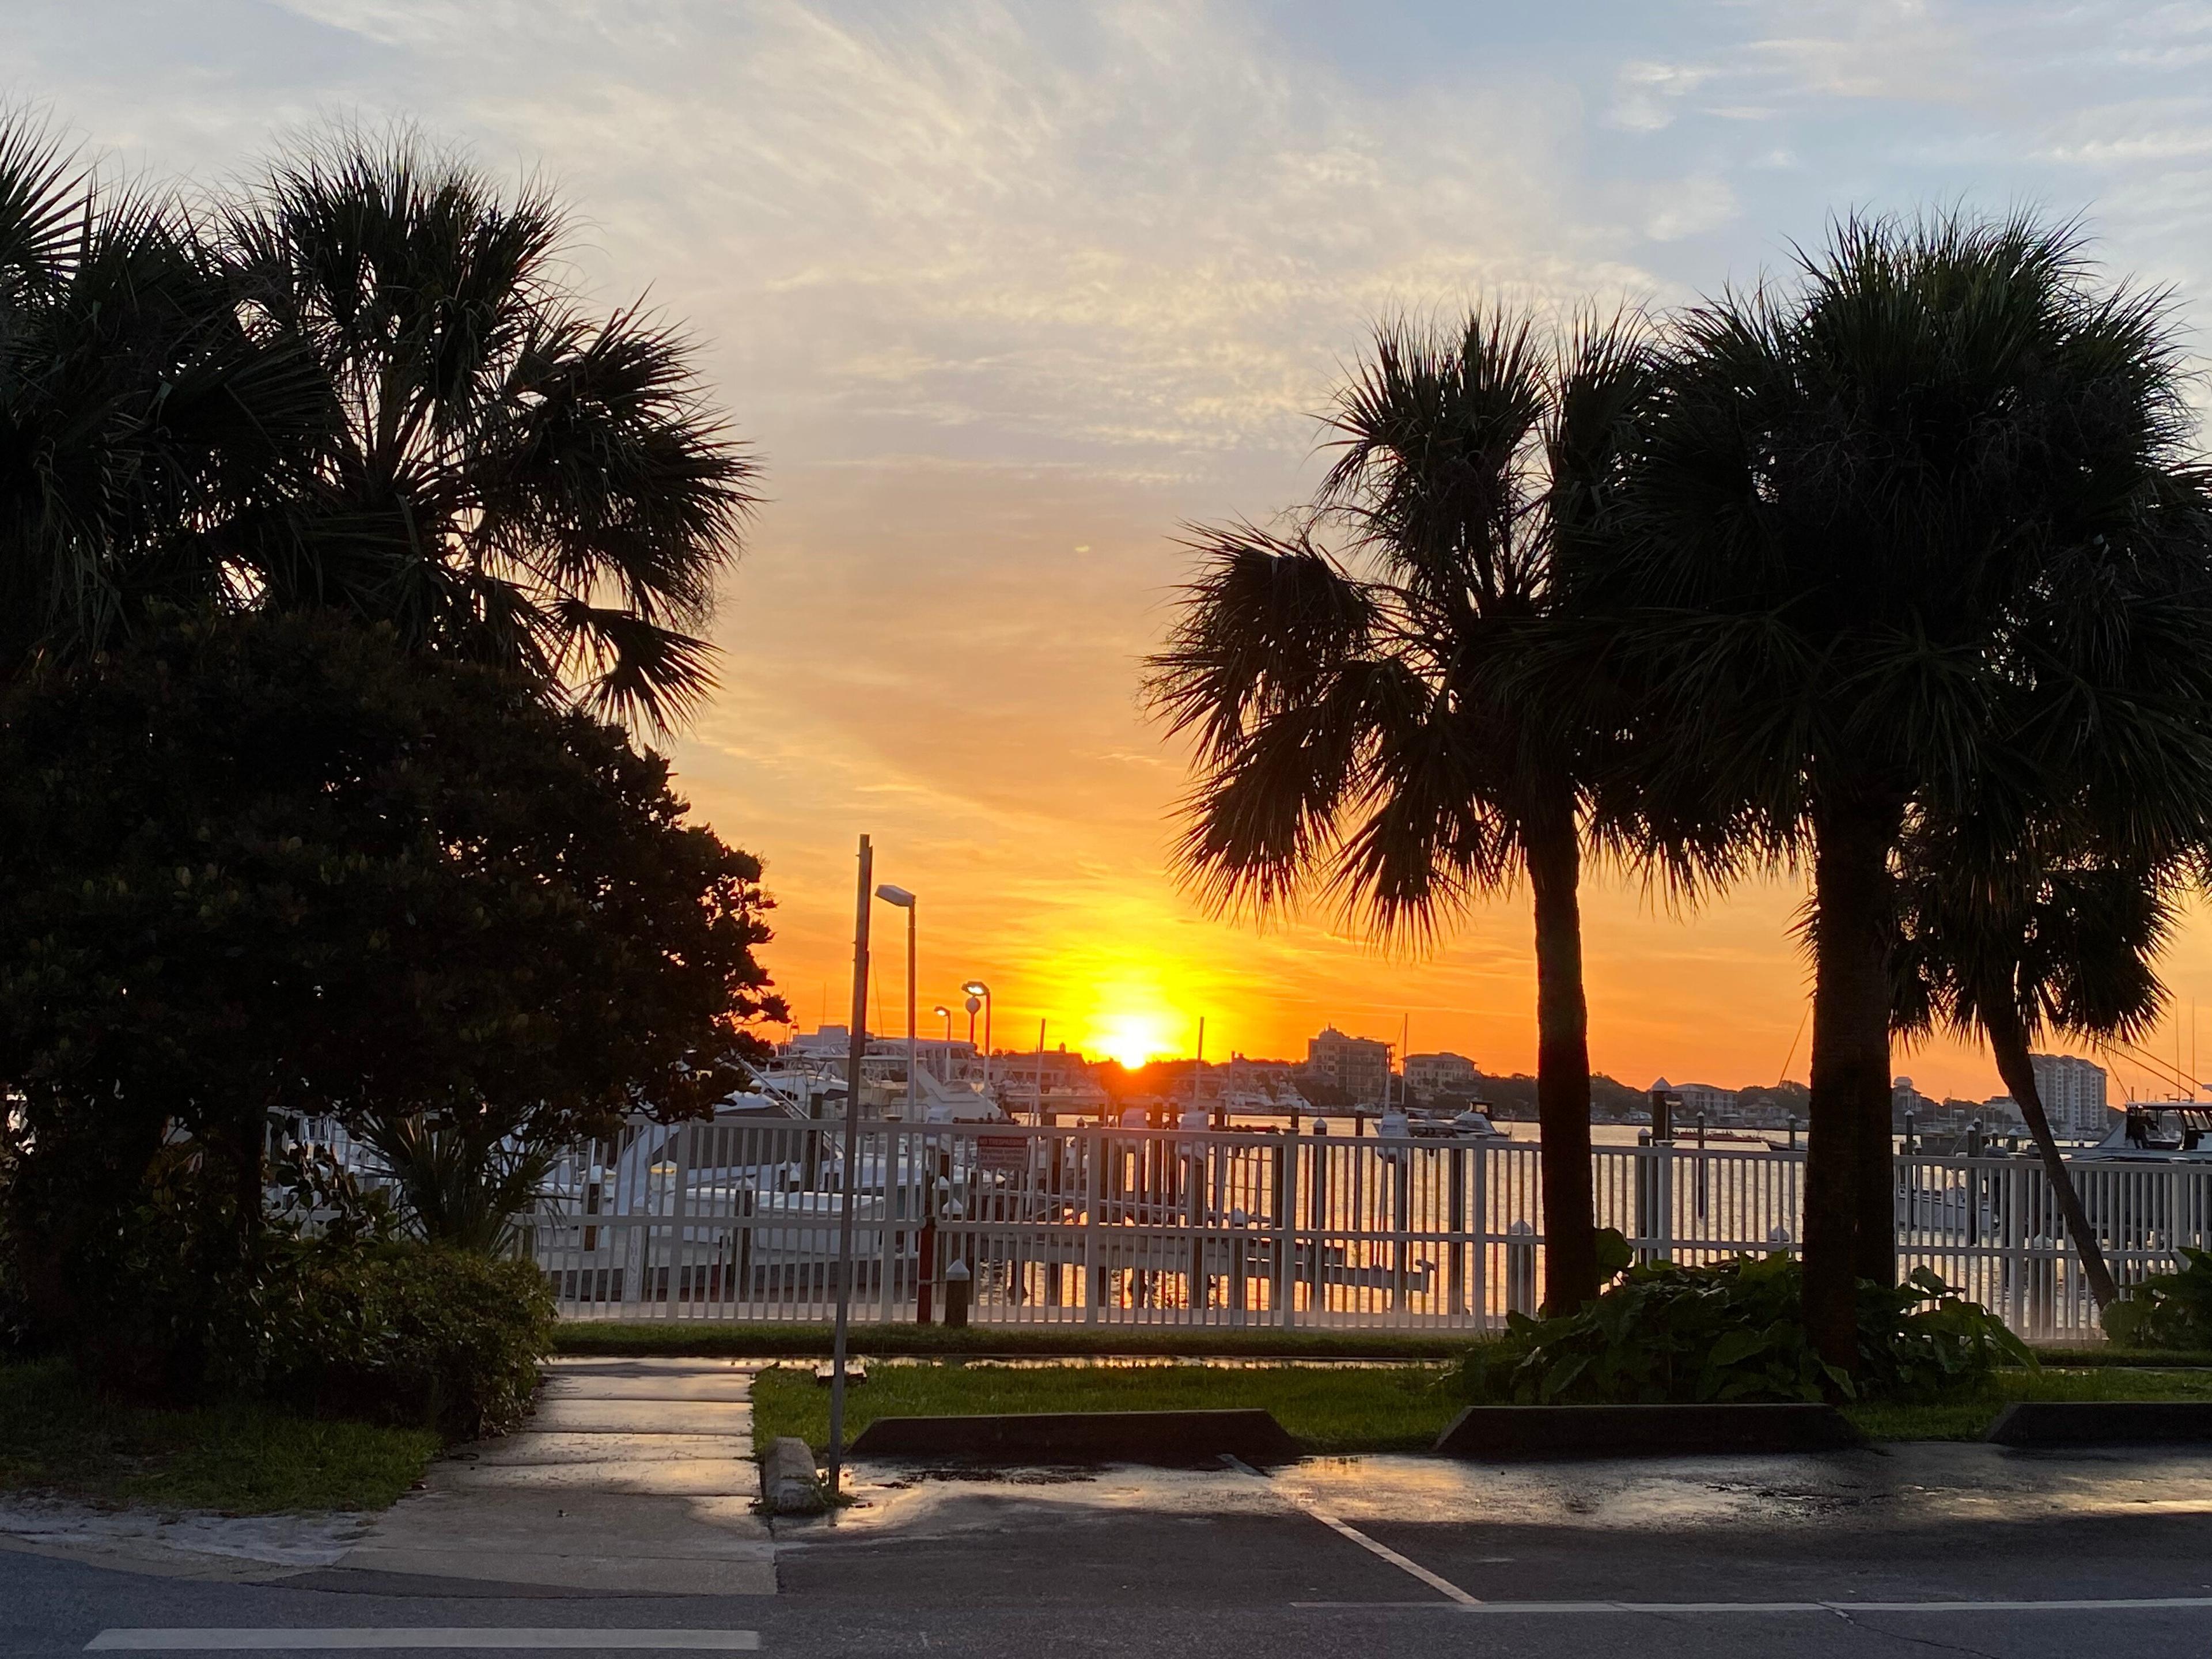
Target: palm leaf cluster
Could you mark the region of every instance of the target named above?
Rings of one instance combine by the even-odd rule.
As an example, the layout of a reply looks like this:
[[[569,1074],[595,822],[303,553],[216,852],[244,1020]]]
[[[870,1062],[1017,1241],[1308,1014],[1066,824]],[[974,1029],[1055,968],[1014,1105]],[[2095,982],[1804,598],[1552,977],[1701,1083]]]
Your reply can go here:
[[[712,679],[706,627],[753,504],[753,466],[703,394],[689,340],[635,307],[595,316],[567,281],[565,216],[543,189],[503,193],[472,168],[413,139],[342,135],[276,163],[258,183],[193,212],[163,194],[103,182],[48,133],[21,120],[0,125],[0,666],[101,648],[156,605],[325,605],[391,627],[410,647],[503,665],[598,712],[662,729],[687,714]]]

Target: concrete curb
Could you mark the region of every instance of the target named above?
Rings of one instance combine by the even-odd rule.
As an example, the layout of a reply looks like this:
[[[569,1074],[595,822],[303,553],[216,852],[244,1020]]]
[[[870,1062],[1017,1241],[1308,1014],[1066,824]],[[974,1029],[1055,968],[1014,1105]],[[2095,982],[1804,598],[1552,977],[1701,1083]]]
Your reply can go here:
[[[828,1505],[811,1449],[804,1440],[794,1437],[777,1437],[760,1462],[761,1497],[763,1509],[771,1515],[804,1515],[821,1513]]]
[[[1600,1406],[1474,1406],[1464,1410],[1445,1430],[1433,1447],[1437,1454],[1470,1460],[1623,1457],[1828,1451],[1858,1446],[1862,1437],[1838,1410],[1826,1404],[1756,1403]]]
[[[1990,1427],[1985,1438],[1996,1443],[2021,1447],[2212,1441],[2212,1402],[2169,1401],[2021,1401],[2006,1407]]]
[[[1255,1465],[1291,1462],[1302,1455],[1297,1443],[1267,1411],[1257,1409],[1081,1413],[880,1418],[869,1424],[852,1444],[854,1455],[946,1457],[1017,1462],[1121,1462],[1182,1468],[1215,1462],[1224,1453]]]

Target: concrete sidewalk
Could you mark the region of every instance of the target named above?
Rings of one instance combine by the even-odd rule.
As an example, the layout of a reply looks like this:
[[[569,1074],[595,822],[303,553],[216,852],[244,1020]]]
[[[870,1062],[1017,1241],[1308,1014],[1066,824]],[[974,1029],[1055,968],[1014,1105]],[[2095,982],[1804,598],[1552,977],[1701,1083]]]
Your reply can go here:
[[[750,1385],[757,1366],[696,1359],[552,1360],[537,1409],[524,1431],[459,1449],[433,1466],[423,1491],[404,1498],[333,1565],[344,1570],[632,1594],[772,1595],[775,1590],[775,1547],[765,1523],[751,1510],[758,1484],[751,1454]]]

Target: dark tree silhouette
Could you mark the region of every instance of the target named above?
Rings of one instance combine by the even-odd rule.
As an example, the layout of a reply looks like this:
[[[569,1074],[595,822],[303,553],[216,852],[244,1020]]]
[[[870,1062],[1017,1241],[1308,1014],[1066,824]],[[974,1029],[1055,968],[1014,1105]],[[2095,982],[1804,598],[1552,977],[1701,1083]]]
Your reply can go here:
[[[712,683],[702,629],[751,507],[754,470],[705,398],[686,339],[634,308],[594,318],[563,282],[564,214],[548,192],[530,187],[507,199],[479,173],[404,134],[380,141],[347,133],[276,164],[257,190],[224,211],[221,236],[247,324],[260,338],[301,351],[320,374],[328,422],[325,443],[293,459],[273,510],[233,527],[258,580],[275,601],[333,605],[393,625],[406,644],[500,664],[572,690],[593,710],[665,727]]]
[[[1940,1028],[1988,1041],[2001,1076],[2027,1122],[2069,1235],[2100,1310],[2115,1299],[2117,1286],[2053,1135],[2031,1064],[2031,1048],[2050,1032],[2095,1041],[2132,1040],[2154,1024],[2166,997],[2153,962],[2172,927],[2178,871],[2118,857],[2071,840],[2059,823],[2045,817],[2001,852],[1988,847],[1975,825],[1915,824],[1902,842],[1899,863],[1899,939],[1894,963],[1897,1030],[1911,1039]]]
[[[1644,778],[1648,812],[1741,823],[1747,849],[1812,869],[1815,977],[1804,1279],[1808,1327],[1832,1364],[1855,1364],[1855,1279],[1893,1280],[1895,1198],[1888,1123],[1897,854],[1909,816],[1979,814],[1996,846],[2017,845],[2046,803],[2064,800],[2154,858],[2198,837],[2212,794],[2212,558],[2179,354],[2160,296],[2094,287],[2077,233],[2028,219],[1847,222],[1790,288],[1764,287],[1695,308],[1674,324],[1629,474],[1634,532],[1596,541],[1565,574],[1624,681],[1639,688],[1669,763]]]
[[[1632,418],[1645,368],[1631,326],[1589,327],[1551,351],[1522,318],[1491,311],[1441,338],[1408,325],[1381,330],[1368,361],[1340,393],[1329,426],[1338,456],[1299,532],[1280,538],[1243,526],[1202,533],[1194,544],[1201,563],[1166,647],[1151,661],[1151,696],[1174,730],[1196,735],[1196,773],[1182,859],[1193,881],[1217,907],[1274,910],[1318,887],[1382,935],[1431,939],[1468,898],[1509,890],[1525,877],[1533,899],[1537,969],[1538,1085],[1548,1304],[1566,1310],[1597,1294],[1599,1273],[1592,1216],[1589,1060],[1578,896],[1589,805],[1584,769],[1597,735],[1514,679],[1515,665],[1557,606],[1551,560],[1562,537],[1598,535],[1625,425]]]

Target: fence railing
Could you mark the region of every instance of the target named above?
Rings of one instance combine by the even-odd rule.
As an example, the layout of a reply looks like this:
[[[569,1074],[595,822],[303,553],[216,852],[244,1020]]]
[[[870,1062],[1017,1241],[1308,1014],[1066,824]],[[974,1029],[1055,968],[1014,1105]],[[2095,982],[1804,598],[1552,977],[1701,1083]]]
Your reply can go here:
[[[528,1244],[569,1316],[816,1322],[830,1317],[846,1188],[854,1201],[855,1319],[912,1320],[919,1293],[956,1261],[969,1270],[974,1319],[987,1323],[1487,1328],[1543,1297],[1545,1227],[1534,1143],[1000,1125],[865,1124],[854,1180],[845,1182],[839,1126],[787,1123],[641,1127],[570,1156],[535,1219]],[[2030,1157],[1898,1158],[1898,1246],[1900,1271],[1925,1264],[2033,1338],[2095,1335],[2096,1312],[2039,1164]],[[1597,1220],[1624,1233],[1641,1258],[1692,1262],[1794,1245],[1802,1234],[1802,1153],[1672,1146],[1594,1149]],[[2079,1164],[2074,1176],[2122,1284],[2169,1265],[2176,1245],[2212,1245],[2212,1167]]]

